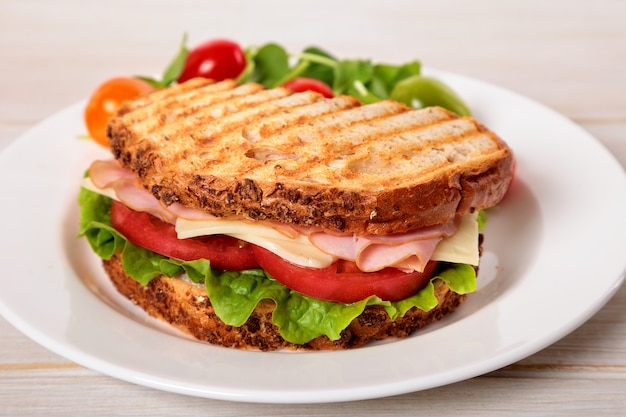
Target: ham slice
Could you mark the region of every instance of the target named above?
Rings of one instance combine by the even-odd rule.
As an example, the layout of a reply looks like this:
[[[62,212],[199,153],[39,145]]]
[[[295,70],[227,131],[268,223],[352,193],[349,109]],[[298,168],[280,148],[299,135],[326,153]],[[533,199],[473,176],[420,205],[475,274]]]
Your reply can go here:
[[[176,219],[176,215],[167,209],[150,193],[137,185],[137,181],[133,178],[120,178],[111,184],[120,202],[133,210],[141,212],[147,212],[171,224],[175,224]]]
[[[134,178],[134,176],[131,172],[124,170],[116,160],[95,160],[90,166],[89,171],[89,175],[94,185],[99,188],[103,189],[111,187],[114,182],[121,178]]]
[[[427,263],[430,259],[437,245],[444,237],[453,235],[456,230],[456,226],[454,222],[443,225],[432,226],[403,234],[382,236],[371,235],[361,236],[339,236],[322,232],[314,232],[309,235],[310,242],[323,251],[339,258],[354,261],[360,269],[366,272],[373,272],[391,266],[401,269],[423,271]]]
[[[164,221],[174,224],[177,218],[183,218],[191,220],[197,220],[214,219],[215,217],[201,211],[188,208],[178,203],[175,203],[166,207],[150,193],[139,185],[134,174],[122,168],[118,161],[114,160],[99,160],[93,162],[89,169],[89,175],[92,182],[95,186],[101,189],[113,189],[118,200],[123,203],[128,207],[136,211],[148,212]]]

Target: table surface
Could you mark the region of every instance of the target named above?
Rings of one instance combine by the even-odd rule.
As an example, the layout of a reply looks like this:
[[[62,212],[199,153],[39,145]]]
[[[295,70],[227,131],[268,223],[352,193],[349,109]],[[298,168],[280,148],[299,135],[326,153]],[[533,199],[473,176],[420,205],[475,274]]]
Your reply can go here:
[[[447,0],[432,2],[387,0],[293,2],[283,1],[152,1],[4,0],[0,5],[0,150],[49,115],[86,97],[99,82],[113,75],[158,74],[171,57],[185,31],[189,36],[189,46],[213,37],[227,37],[246,45],[276,41],[295,51],[311,44],[321,45],[339,56],[375,57],[380,61],[399,62],[417,58],[430,67],[456,72],[510,89],[555,109],[594,135],[626,167],[626,4],[623,0],[584,2],[528,0],[524,2],[476,0],[470,3]],[[582,326],[548,348],[504,368],[473,379],[425,391],[388,398],[336,404],[298,405],[262,405],[219,401],[167,393],[117,380],[80,366],[41,347],[0,318],[0,415],[221,415],[415,415],[508,415],[512,416],[559,415],[626,415],[626,287],[622,287],[606,306]]]

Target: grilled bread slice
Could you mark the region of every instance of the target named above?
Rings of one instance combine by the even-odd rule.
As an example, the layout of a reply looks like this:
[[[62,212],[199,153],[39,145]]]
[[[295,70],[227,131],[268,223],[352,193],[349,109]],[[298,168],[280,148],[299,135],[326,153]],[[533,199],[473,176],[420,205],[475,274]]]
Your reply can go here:
[[[280,349],[301,350],[339,350],[359,347],[371,341],[392,338],[403,338],[451,313],[465,300],[466,296],[453,293],[443,281],[436,280],[435,295],[438,300],[438,305],[427,313],[415,307],[393,322],[382,306],[368,306],[360,316],[354,319],[341,334],[339,340],[331,340],[325,336],[318,337],[303,345],[291,343],[284,340],[272,320],[272,315],[275,305],[271,300],[265,300],[259,303],[247,321],[240,327],[227,325],[219,319],[203,287],[178,278],[157,277],[144,286],[126,275],[122,266],[121,255],[116,253],[111,259],[103,261],[104,268],[118,291],[152,316],[166,321],[178,329],[200,340],[224,347],[267,351]]]
[[[354,98],[343,96],[327,99],[313,92],[293,93],[283,88],[267,89],[255,83],[237,85],[232,79],[216,83],[205,79],[195,79],[150,94],[124,105],[110,123],[108,132],[114,156],[128,169],[136,173],[145,188],[167,205],[177,202],[216,216],[239,216],[255,220],[269,220],[359,234],[382,234],[401,233],[421,227],[448,222],[455,217],[497,204],[504,195],[511,178],[512,152],[501,139],[472,118],[460,117],[439,107],[415,110],[393,100],[363,105]]]

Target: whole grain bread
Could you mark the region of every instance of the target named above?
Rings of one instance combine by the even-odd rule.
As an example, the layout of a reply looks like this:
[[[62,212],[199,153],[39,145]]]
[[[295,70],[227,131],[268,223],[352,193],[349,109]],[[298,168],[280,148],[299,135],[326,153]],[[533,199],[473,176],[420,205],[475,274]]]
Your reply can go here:
[[[335,350],[356,348],[374,340],[407,337],[419,329],[440,319],[454,311],[465,299],[466,295],[460,295],[450,291],[447,285],[441,281],[436,281],[435,294],[439,302],[438,306],[428,312],[413,308],[401,317],[392,322],[382,306],[370,306],[345,329],[338,340],[331,340],[325,336],[321,336],[303,345],[299,345],[287,342],[280,335],[276,326],[272,322],[271,317],[275,304],[270,301],[263,301],[259,304],[245,324],[240,327],[228,326],[218,318],[203,287],[178,278],[158,277],[145,286],[127,276],[122,267],[121,256],[117,254],[110,259],[102,261],[105,269],[118,291],[152,316],[163,320],[199,340],[226,347],[243,349],[268,350],[288,349],[297,350]]]
[[[354,98],[343,96],[327,99],[314,92],[292,93],[284,88],[266,89],[255,83],[240,85],[231,80],[216,83],[205,79],[195,79],[163,89],[123,105],[109,125],[108,132],[113,153],[125,168],[135,172],[145,188],[167,205],[178,202],[216,216],[240,216],[255,220],[270,220],[360,234],[401,233],[421,227],[447,222],[455,217],[497,204],[505,194],[511,178],[512,154],[507,145],[495,134],[472,118],[458,116],[437,106],[416,111],[392,100],[363,105]]]

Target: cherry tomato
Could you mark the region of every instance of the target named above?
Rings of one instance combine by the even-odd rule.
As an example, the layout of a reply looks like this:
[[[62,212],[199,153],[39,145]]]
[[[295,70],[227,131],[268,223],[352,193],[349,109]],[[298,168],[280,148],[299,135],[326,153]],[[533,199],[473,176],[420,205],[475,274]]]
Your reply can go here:
[[[257,246],[253,246],[253,251],[260,266],[276,280],[291,289],[314,298],[345,303],[350,303],[362,300],[371,295],[376,295],[384,300],[393,301],[401,300],[414,294],[426,285],[433,273],[437,263],[431,261],[423,273],[416,272],[406,273],[395,268],[386,268],[380,271],[367,273],[360,271],[353,262],[339,260],[326,268],[320,269],[301,267],[284,260],[271,252]]]
[[[258,264],[252,251],[251,245],[237,239],[223,235],[206,236],[200,238],[178,239],[174,226],[144,212],[137,212],[114,200],[111,207],[111,222],[113,227],[133,243],[144,248],[163,255],[178,259],[189,261],[202,258],[211,261],[211,266],[217,269],[238,271],[247,269],[258,268]]]
[[[314,91],[319,93],[323,95],[327,98],[332,98],[334,95],[332,89],[325,83],[319,80],[313,78],[301,77],[297,77],[283,84],[283,88],[284,87],[294,92]]]
[[[187,58],[183,71],[177,81],[181,83],[195,77],[200,77],[212,79],[216,81],[220,81],[231,78],[236,78],[244,69],[246,65],[246,60],[244,51],[237,43],[223,39],[216,39],[203,43],[191,50]]]
[[[89,134],[95,141],[104,146],[109,147],[109,142],[106,132],[107,125],[110,119],[115,113],[122,102],[135,98],[154,90],[153,86],[142,80],[130,77],[117,77],[108,80],[101,84],[92,94],[88,102],[84,112],[84,120]]]

